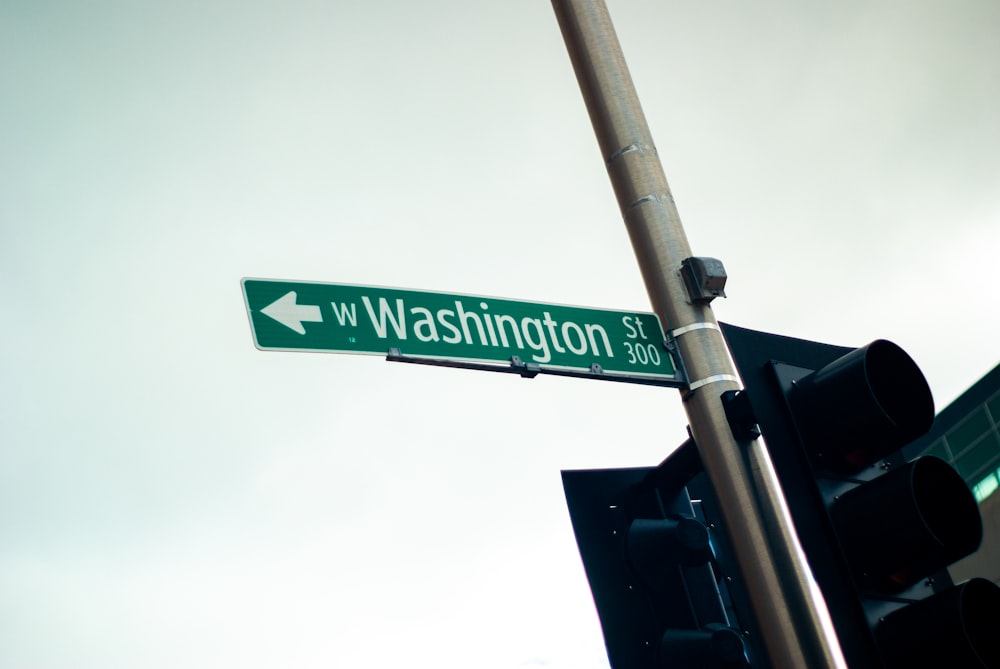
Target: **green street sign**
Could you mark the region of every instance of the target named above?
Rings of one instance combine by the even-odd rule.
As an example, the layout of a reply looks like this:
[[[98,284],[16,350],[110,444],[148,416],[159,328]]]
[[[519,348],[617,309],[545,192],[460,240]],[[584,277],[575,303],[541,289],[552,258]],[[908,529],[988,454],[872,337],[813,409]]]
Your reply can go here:
[[[664,346],[665,337],[656,314],[606,310],[465,295],[356,285],[267,280],[244,278],[242,284],[255,344],[262,350],[330,352],[381,355],[398,360],[447,364],[454,366],[521,364],[527,370],[683,386],[673,360]]]

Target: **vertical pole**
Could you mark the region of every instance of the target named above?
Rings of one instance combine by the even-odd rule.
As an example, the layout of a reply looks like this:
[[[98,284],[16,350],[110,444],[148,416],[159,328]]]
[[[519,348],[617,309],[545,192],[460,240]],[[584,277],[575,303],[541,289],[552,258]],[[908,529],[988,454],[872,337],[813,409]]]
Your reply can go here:
[[[552,0],[553,5],[654,311],[676,342],[691,384],[682,393],[683,404],[708,478],[718,497],[727,530],[763,636],[763,644],[771,666],[792,669],[837,667],[833,648],[821,624],[820,607],[809,587],[808,572],[797,546],[768,457],[759,440],[740,444],[732,435],[721,400],[722,392],[739,389],[739,382],[713,312],[707,302],[692,303],[679,272],[682,260],[692,255],[604,0]]]

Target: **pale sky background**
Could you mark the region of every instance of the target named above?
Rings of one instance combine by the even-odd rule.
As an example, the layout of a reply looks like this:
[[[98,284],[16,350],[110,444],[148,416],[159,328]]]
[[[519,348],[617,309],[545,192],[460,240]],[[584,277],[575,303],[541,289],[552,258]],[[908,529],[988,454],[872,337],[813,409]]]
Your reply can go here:
[[[650,308],[550,3],[541,0],[396,2],[287,0],[4,0],[0,10],[0,669],[337,668],[606,669],[597,619],[564,506],[561,468],[655,465],[685,438],[685,421],[677,390],[544,376],[536,378],[388,363],[376,357],[258,351],[253,347],[239,279],[257,277],[403,287],[628,310]],[[940,409],[1000,361],[1000,5],[993,0],[794,2],[609,0],[610,10],[695,254],[722,258],[731,279],[715,314],[734,324],[846,346],[888,337],[908,350],[928,376]]]

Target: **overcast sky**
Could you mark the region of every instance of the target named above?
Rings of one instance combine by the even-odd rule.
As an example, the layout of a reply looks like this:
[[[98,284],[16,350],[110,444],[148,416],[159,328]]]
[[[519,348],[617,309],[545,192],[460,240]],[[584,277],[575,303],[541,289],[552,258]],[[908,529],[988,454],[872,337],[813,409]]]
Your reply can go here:
[[[430,368],[362,356],[264,352],[254,348],[239,279],[254,277],[390,286],[639,311],[650,307],[550,4],[545,1],[7,0],[0,5],[0,666],[4,669],[350,667],[606,669],[601,635],[565,508],[558,471],[569,468],[654,465],[684,439],[686,422],[676,390],[583,380]],[[940,409],[1000,361],[1000,113],[1000,6],[994,0],[789,2],[609,0],[609,6],[694,253],[724,260],[729,298],[713,303],[720,321],[843,345],[892,338],[922,365]]]

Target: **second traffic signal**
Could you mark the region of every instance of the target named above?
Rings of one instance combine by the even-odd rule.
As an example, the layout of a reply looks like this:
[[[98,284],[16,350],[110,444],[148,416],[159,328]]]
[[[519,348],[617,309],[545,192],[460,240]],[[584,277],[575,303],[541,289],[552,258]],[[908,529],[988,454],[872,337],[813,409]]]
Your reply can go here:
[[[615,669],[763,669],[767,666],[757,643],[760,636],[725,539],[718,531],[717,509],[693,442],[689,440],[656,468],[563,471],[563,480],[572,523],[603,631],[610,664]]]

